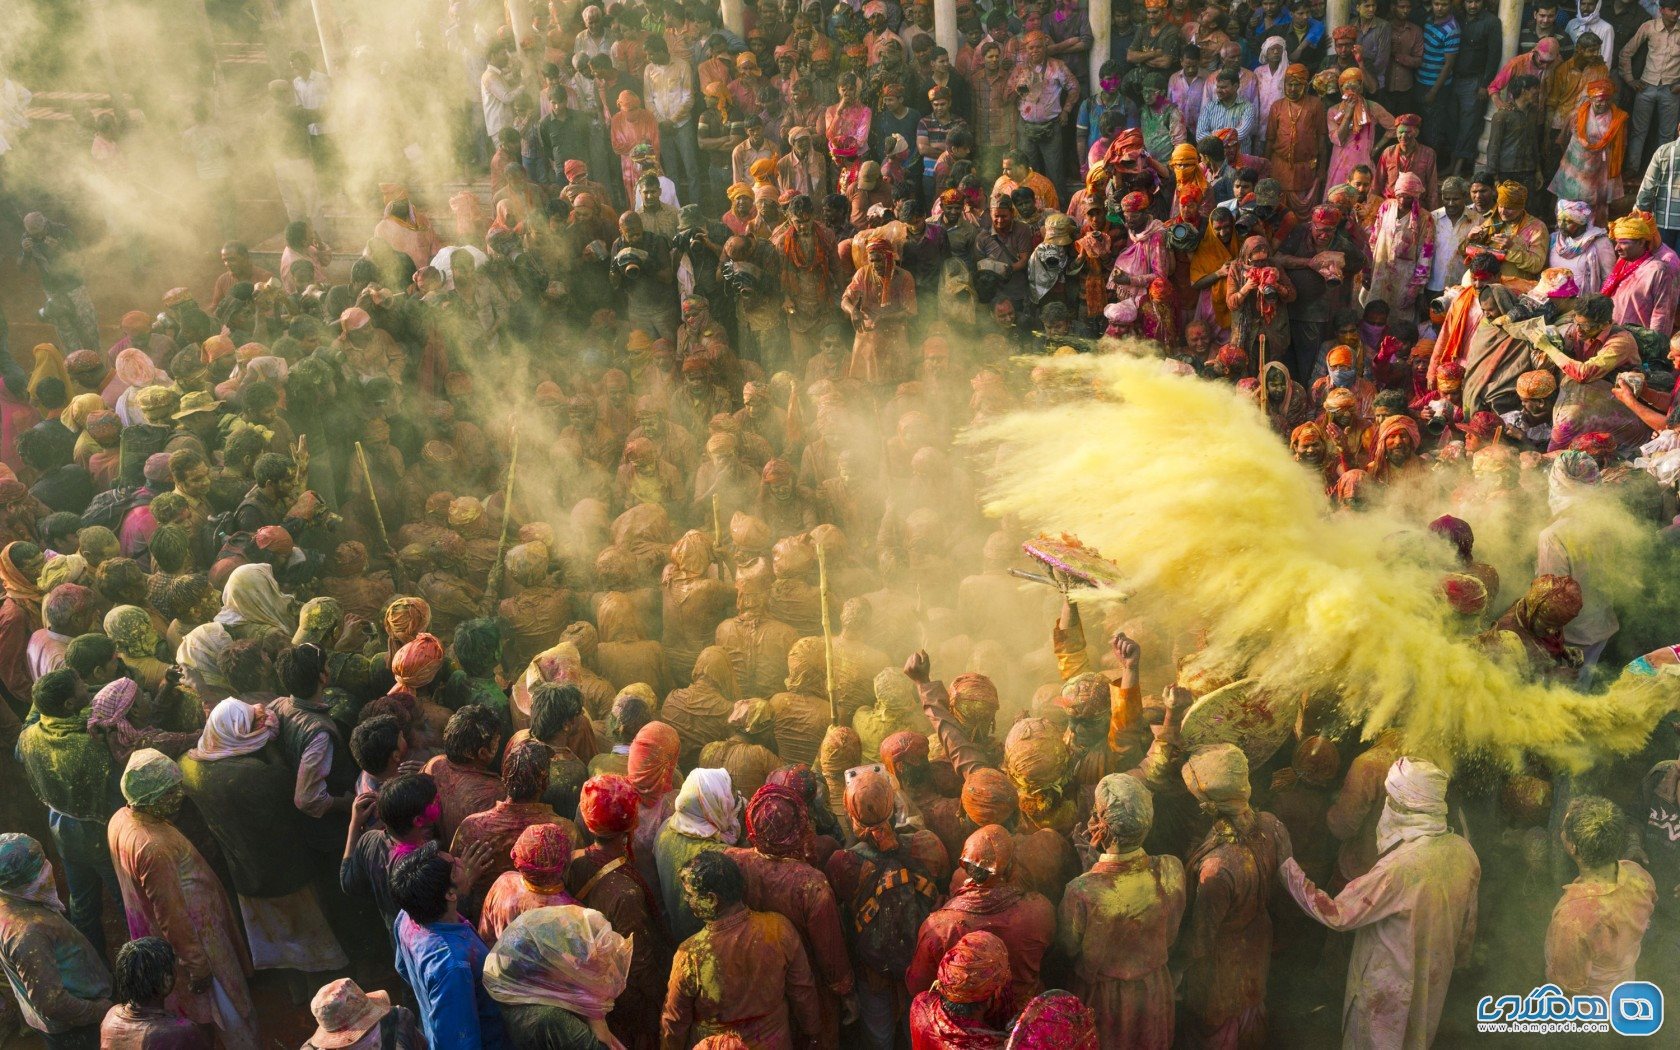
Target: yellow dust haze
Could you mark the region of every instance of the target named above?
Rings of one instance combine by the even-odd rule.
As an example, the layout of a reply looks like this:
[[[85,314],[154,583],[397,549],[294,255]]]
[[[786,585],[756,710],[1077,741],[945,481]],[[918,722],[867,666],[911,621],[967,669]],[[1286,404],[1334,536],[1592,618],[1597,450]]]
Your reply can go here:
[[[1044,409],[1013,414],[972,435],[997,449],[988,512],[1018,515],[1024,525],[1050,533],[1069,532],[1119,564],[1129,607],[1176,630],[1199,628],[1208,641],[1199,663],[1229,675],[1258,675],[1274,689],[1338,696],[1344,715],[1372,734],[1392,724],[1403,728],[1409,751],[1446,763],[1475,750],[1514,764],[1525,750],[1577,771],[1601,755],[1638,749],[1658,715],[1675,704],[1675,680],[1622,676],[1607,694],[1591,695],[1527,681],[1452,626],[1437,587],[1446,564],[1443,544],[1396,542],[1408,525],[1385,510],[1332,514],[1317,477],[1297,464],[1251,402],[1229,385],[1165,373],[1161,360],[1111,354],[1058,361],[1090,381],[1092,396]],[[1507,581],[1500,609],[1526,589],[1526,579]]]

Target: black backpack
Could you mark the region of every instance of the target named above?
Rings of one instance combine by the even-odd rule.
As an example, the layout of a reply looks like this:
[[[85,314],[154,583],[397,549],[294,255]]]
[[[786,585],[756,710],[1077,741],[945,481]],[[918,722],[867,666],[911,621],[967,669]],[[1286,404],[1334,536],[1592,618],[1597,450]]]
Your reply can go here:
[[[854,953],[857,963],[876,972],[902,980],[912,957],[922,922],[938,907],[942,894],[923,869],[902,850],[883,855],[864,841],[849,848],[862,862],[857,888],[850,903]]]
[[[149,503],[151,494],[143,492],[142,486],[121,485],[97,494],[82,513],[80,520],[82,528],[102,526],[116,533],[129,512],[137,506]]]

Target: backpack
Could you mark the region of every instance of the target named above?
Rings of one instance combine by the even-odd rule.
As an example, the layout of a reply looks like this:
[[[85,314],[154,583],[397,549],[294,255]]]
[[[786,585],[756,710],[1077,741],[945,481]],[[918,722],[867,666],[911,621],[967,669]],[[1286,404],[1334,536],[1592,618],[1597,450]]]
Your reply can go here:
[[[863,861],[857,888],[850,903],[854,955],[859,964],[878,973],[902,980],[912,957],[922,922],[937,908],[942,894],[920,866],[900,850],[888,855],[877,851],[862,841],[849,849]]]
[[[137,506],[149,504],[151,494],[143,492],[141,486],[120,485],[97,494],[82,513],[80,520],[82,528],[102,526],[116,533],[129,512]]]

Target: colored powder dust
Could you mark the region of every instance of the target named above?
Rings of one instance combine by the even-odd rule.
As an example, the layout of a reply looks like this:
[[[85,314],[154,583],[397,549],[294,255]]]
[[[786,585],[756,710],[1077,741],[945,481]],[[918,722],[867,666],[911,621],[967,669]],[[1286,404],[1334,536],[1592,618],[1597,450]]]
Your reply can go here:
[[[1071,370],[1088,383],[1089,394],[1048,408],[1011,414],[968,436],[996,452],[987,512],[1017,516],[1026,528],[1071,533],[1117,563],[1124,579],[1108,596],[1128,594],[1126,610],[1206,639],[1196,664],[1218,675],[1256,675],[1272,689],[1333,696],[1369,738],[1387,726],[1400,726],[1409,752],[1446,764],[1475,751],[1514,765],[1526,750],[1577,771],[1606,754],[1639,749],[1659,715],[1680,698],[1680,677],[1622,675],[1601,695],[1526,680],[1521,668],[1501,663],[1451,622],[1437,587],[1450,555],[1387,502],[1368,512],[1331,514],[1319,480],[1294,460],[1251,402],[1228,385],[1167,373],[1145,343],[1127,343],[1117,353],[1057,359],[1052,366]],[[1526,577],[1507,579],[1498,610],[1526,590]]]

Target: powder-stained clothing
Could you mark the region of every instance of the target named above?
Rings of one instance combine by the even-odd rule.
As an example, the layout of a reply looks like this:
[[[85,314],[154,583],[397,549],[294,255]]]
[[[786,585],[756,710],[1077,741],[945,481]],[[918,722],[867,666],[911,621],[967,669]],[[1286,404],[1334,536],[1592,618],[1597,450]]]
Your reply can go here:
[[[114,814],[108,829],[110,851],[126,908],[129,938],[156,936],[167,940],[176,951],[176,980],[169,1002],[197,1024],[214,1024],[229,1045],[254,1047],[259,1043],[250,1019],[252,1004],[246,980],[250,971],[242,930],[220,881],[193,844],[169,822],[126,807]],[[221,993],[192,991],[192,981],[212,977]],[[233,1008],[229,1013],[217,1008],[224,1001]]]
[[[1268,907],[1276,881],[1279,862],[1290,853],[1286,830],[1270,813],[1255,813],[1255,823],[1245,834],[1234,833],[1226,821],[1218,822],[1187,860],[1186,871],[1191,900],[1182,946],[1186,961],[1183,990],[1187,1013],[1195,1030],[1189,1034],[1215,1045],[1253,1045],[1264,1039],[1266,992],[1272,945],[1272,925]]]
[[[757,743],[734,736],[727,739],[712,742],[701,749],[697,766],[724,769],[729,773],[734,791],[743,798],[750,798],[764,784],[771,773],[787,764],[777,752]]]
[[[538,908],[573,905],[578,903],[562,885],[548,891],[535,887],[518,870],[511,870],[503,873],[496,879],[485,896],[477,928],[479,934],[486,944],[493,945],[511,922],[521,914]]]
[[[167,1007],[151,1009],[130,1004],[119,1004],[110,1009],[100,1025],[100,1050],[213,1050],[214,1044],[208,1031]]]
[[[694,857],[702,853],[725,849],[727,844],[715,838],[699,838],[679,832],[668,819],[660,829],[654,843],[653,851],[659,880],[659,890],[667,928],[674,939],[680,942],[700,931],[705,924],[691,912],[683,898],[680,876],[681,869]]]
[[[680,946],[672,966],[661,1021],[661,1050],[685,1050],[701,1038],[731,1032],[755,1050],[790,1050],[795,1045],[789,1017],[807,1039],[819,1031],[820,1010],[816,983],[798,932],[783,915],[742,909],[711,922]]]
[[[108,1007],[112,988],[111,978],[89,941],[56,908],[10,896],[0,896],[0,964],[27,1024],[41,1032],[56,1034],[99,1024]]]
[[[1016,1003],[1026,1003],[1043,989],[1040,970],[1044,954],[1054,941],[1056,930],[1055,907],[1041,895],[1009,884],[985,887],[970,884],[925,919],[905,981],[912,996],[931,988],[941,960],[947,951],[970,932],[986,931],[1000,938],[1008,948],[1011,972],[1011,993]]]
[[[1370,870],[1376,859],[1376,826],[1386,799],[1384,781],[1399,752],[1388,740],[1380,739],[1377,743],[1353,759],[1327,814],[1328,829],[1342,843],[1335,863],[1339,884],[1349,882]]]
[[[427,762],[422,770],[436,781],[440,814],[438,824],[438,840],[445,843],[453,842],[456,831],[467,816],[490,809],[505,793],[500,778],[487,771],[457,764],[444,755],[436,755]]]
[[[1347,885],[1335,898],[1309,883],[1293,859],[1285,860],[1280,875],[1296,902],[1331,930],[1355,931],[1344,1001],[1344,1048],[1388,1047],[1427,1048],[1434,1040],[1455,961],[1466,958],[1475,936],[1480,865],[1470,843],[1456,834],[1442,833],[1405,840],[1379,857],[1370,871]]]
[[[830,1042],[838,1038],[838,999],[852,993],[854,978],[834,891],[821,871],[798,857],[768,857],[755,849],[732,847],[724,852],[738,865],[745,880],[744,902],[750,910],[776,912],[789,920],[801,936],[819,986],[824,1038]]]
[[[469,892],[469,897],[475,904],[482,901],[490,886],[502,873],[514,870],[511,852],[516,841],[526,828],[539,824],[554,824],[564,828],[570,841],[579,841],[578,830],[571,820],[561,816],[544,801],[519,803],[504,799],[498,801],[488,809],[469,814],[462,819],[451,841],[450,852],[458,856],[473,842],[485,842],[490,848],[490,861],[479,874]]]
[[[583,906],[602,912],[617,933],[633,940],[633,953],[627,984],[607,1018],[610,1030],[631,1049],[652,1045],[655,1016],[670,949],[661,929],[656,893],[644,883],[636,867],[626,858],[613,858],[597,844],[577,853],[566,869],[564,882]]]
[[[742,696],[767,698],[783,688],[788,669],[788,654],[799,637],[799,632],[787,624],[766,617],[749,623],[744,617],[738,616],[721,622],[715,631],[715,643],[728,652]]]
[[[1578,879],[1563,887],[1562,896],[1554,909],[1546,939],[1546,980],[1557,985],[1567,995],[1600,995],[1608,998],[1617,984],[1634,979],[1643,939],[1655,907],[1657,893],[1655,881],[1638,863],[1621,860],[1614,883]]]
[[[488,948],[465,920],[419,923],[402,911],[395,927],[397,945],[395,968],[415,994],[427,1043],[431,1047],[479,1047],[485,1050],[500,1050],[504,1034],[498,1004],[485,992],[482,976]]]
[[[1167,966],[1169,949],[1176,939],[1187,900],[1183,864],[1174,856],[1150,856],[1139,850],[1122,856],[1104,855],[1092,869],[1069,883],[1059,908],[1058,939],[1061,953],[1075,962],[1074,991],[1094,1012],[1100,1047],[1168,1050],[1173,1042],[1175,1008],[1173,982]]]
[[[787,763],[806,763],[815,766],[819,749],[831,720],[831,711],[828,702],[820,696],[804,692],[789,691],[777,693],[768,699],[773,713],[778,755]]]

